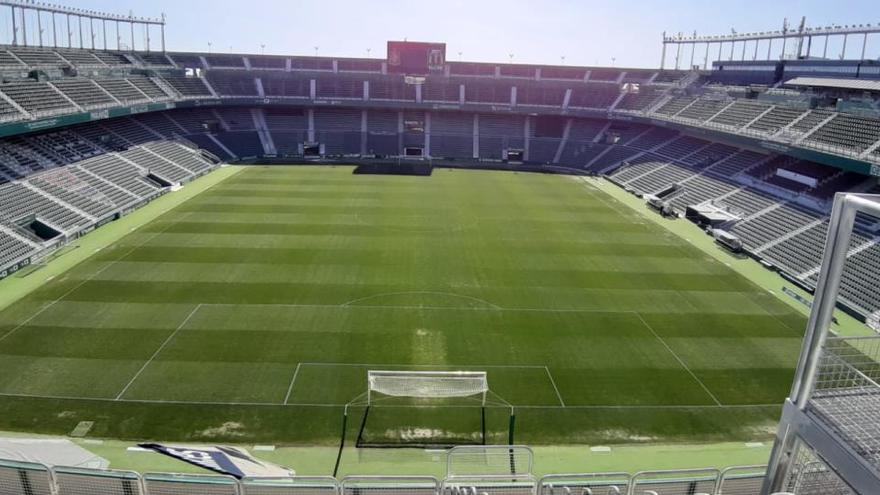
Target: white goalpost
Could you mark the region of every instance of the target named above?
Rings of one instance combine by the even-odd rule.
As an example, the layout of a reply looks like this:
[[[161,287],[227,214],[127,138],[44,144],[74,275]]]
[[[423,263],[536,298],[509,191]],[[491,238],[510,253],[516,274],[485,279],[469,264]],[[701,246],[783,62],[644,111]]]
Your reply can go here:
[[[404,447],[427,448],[450,448],[457,445],[486,445],[486,408],[503,408],[509,412],[507,443],[513,444],[515,417],[513,406],[493,392],[489,385],[487,372],[483,371],[385,370],[367,370],[367,390],[347,404],[344,409],[341,438],[337,466],[345,444],[348,414],[352,407],[364,407],[355,447],[360,448],[397,448]],[[453,417],[452,428],[445,430],[437,424],[446,421]],[[367,428],[371,410],[376,410],[378,415],[372,422],[373,428]],[[469,418],[468,410],[479,410],[479,418]],[[472,423],[470,427],[463,428],[459,420]],[[380,433],[372,436],[371,431]]]

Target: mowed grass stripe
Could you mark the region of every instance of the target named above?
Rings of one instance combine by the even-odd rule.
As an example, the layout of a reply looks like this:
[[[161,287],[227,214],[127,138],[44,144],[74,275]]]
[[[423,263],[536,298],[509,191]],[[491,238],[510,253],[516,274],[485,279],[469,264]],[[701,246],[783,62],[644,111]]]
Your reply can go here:
[[[755,301],[762,296],[746,292],[649,290],[545,288],[483,287],[479,291],[448,293],[447,297],[432,297],[427,300],[420,294],[427,289],[419,286],[348,284],[304,284],[234,283],[130,282],[97,281],[86,284],[67,296],[66,300],[102,302],[241,304],[297,305],[346,304],[366,298],[373,298],[368,305],[448,307],[461,307],[463,297],[473,300],[486,300],[485,307],[498,306],[515,310],[522,308],[543,311],[593,311],[665,313],[699,313],[704,311],[706,299],[714,302],[713,311],[722,314],[768,314],[767,310]],[[780,314],[789,314],[781,307]]]
[[[127,263],[123,266],[115,265],[91,279],[95,281],[128,282],[155,282],[214,283],[219,282],[248,283],[252,281],[275,284],[398,284],[407,288],[413,277],[431,277],[435,287],[451,285],[473,289],[490,286],[515,286],[526,284],[535,287],[585,288],[590,289],[661,289],[719,291],[747,290],[740,277],[730,274],[692,274],[671,272],[664,270],[641,271],[641,276],[637,281],[631,276],[632,272],[578,269],[542,269],[489,268],[476,273],[464,266],[447,264],[443,272],[438,273],[434,268],[421,263],[415,263],[405,271],[388,272],[389,263],[333,265],[307,264],[268,264],[178,263]],[[622,265],[626,260],[618,260]]]
[[[338,442],[338,414],[308,414],[291,405],[280,422],[271,406],[292,403],[344,404],[363,391],[367,365],[320,371],[300,363],[372,363],[377,366],[438,366],[450,369],[488,368],[493,389],[524,409],[517,424],[522,441],[624,441],[635,435],[657,439],[747,438],[777,418],[779,409],[761,406],[783,401],[797,355],[802,317],[706,255],[569,178],[529,174],[438,170],[431,178],[354,176],[349,168],[251,168],[109,248],[0,315],[0,333],[21,324],[18,332],[0,344],[0,394],[111,398],[126,389],[124,399],[146,401],[99,407],[84,403],[5,397],[0,428],[47,413],[45,424],[58,425],[57,407],[71,411],[70,421],[99,418],[95,426],[102,435],[215,441],[199,435],[223,423],[210,410],[232,403],[243,428],[236,441]],[[416,414],[401,413],[390,425],[420,427]],[[650,408],[651,413],[604,412],[579,408]],[[716,406],[707,389],[724,405],[756,407],[728,412]],[[197,304],[184,329],[172,334]],[[65,296],[34,317],[34,310]],[[560,398],[575,409],[560,409]]]
[[[666,252],[679,253],[684,257],[686,253],[670,239],[641,233],[618,234],[597,232],[589,238],[571,238],[567,241],[560,239],[545,239],[543,243],[533,237],[529,238],[509,234],[494,236],[482,242],[457,235],[434,236],[430,240],[434,250],[433,255],[442,256],[448,249],[469,249],[480,248],[497,252],[517,252],[550,255],[557,253],[566,254],[589,254],[591,249],[611,251],[615,254],[625,253],[629,250],[643,249],[649,251],[656,247],[660,257]],[[390,244],[382,237],[371,236],[365,237],[340,234],[318,235],[275,235],[268,228],[265,233],[244,235],[199,233],[168,233],[152,238],[145,234],[137,234],[125,242],[140,243],[146,247],[228,247],[253,249],[268,248],[301,249],[335,249],[342,248],[354,250],[387,249],[405,249],[399,244]],[[613,251],[614,245],[621,246],[620,251]],[[596,245],[609,244],[613,246],[603,248]],[[722,265],[710,261],[708,265]],[[599,251],[592,254],[603,254]],[[652,256],[653,252],[644,255]]]

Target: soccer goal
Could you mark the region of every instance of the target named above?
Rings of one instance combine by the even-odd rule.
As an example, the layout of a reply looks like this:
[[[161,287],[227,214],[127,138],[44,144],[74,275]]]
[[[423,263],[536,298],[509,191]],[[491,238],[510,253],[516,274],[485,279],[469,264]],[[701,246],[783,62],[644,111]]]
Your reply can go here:
[[[506,438],[498,443],[513,444],[515,418],[513,406],[491,390],[486,371],[403,371],[367,370],[366,391],[346,405],[343,421],[343,435],[340,450],[344,444],[348,418],[350,411],[364,409],[357,435],[356,448],[404,447],[431,448],[448,448],[459,445],[486,445],[488,436],[498,437],[506,429]]]

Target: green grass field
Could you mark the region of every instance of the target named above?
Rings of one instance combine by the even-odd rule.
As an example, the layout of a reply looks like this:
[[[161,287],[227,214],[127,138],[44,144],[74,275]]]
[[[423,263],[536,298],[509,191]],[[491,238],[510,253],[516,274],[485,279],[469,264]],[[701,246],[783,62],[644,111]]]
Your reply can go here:
[[[517,407],[517,443],[540,444],[761,440],[774,432],[781,403],[789,390],[805,317],[713,258],[576,177],[437,169],[432,177],[354,176],[350,167],[254,167],[237,174],[171,210],[38,289],[0,313],[0,429],[65,434],[80,421],[94,421],[90,437],[334,445],[339,439],[342,405],[364,391],[366,369],[458,369],[487,371],[492,390]],[[452,436],[473,434],[476,414],[471,408],[388,408],[369,425],[379,435],[405,435],[434,428]],[[506,411],[489,411],[490,441],[506,439]]]

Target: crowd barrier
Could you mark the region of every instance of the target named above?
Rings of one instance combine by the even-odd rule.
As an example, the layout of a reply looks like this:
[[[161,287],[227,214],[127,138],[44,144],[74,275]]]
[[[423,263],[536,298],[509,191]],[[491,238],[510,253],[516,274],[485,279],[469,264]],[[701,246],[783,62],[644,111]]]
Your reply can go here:
[[[300,476],[289,478],[247,478],[240,480],[227,476],[165,473],[138,473],[130,471],[89,469],[57,466],[51,468],[37,463],[0,460],[0,495],[305,495],[646,495],[759,495],[766,466],[738,466],[725,469],[699,469],[640,472],[632,475],[620,472],[610,473],[554,474],[537,478],[530,474],[452,476],[441,479],[430,476],[349,476],[339,479],[317,476]]]

